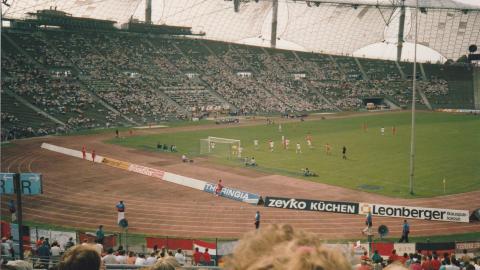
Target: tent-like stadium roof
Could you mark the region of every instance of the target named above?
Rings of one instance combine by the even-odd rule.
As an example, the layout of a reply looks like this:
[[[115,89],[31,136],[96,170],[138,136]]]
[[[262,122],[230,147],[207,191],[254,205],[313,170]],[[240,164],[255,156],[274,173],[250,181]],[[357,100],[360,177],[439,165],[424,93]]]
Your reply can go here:
[[[301,1],[279,0],[277,47],[282,48],[335,54],[394,59],[400,9],[395,6],[400,0],[327,0]],[[233,12],[233,1],[217,0],[152,0],[152,21],[157,24],[163,24],[192,27],[193,31],[206,33],[204,38],[229,42],[268,46],[270,37],[271,13],[271,1],[241,1],[240,12]],[[420,0],[419,5],[425,9],[419,15],[419,25],[420,61],[444,61],[448,59],[457,59],[466,53],[469,45],[474,44],[480,45],[480,6],[449,0]],[[15,0],[7,9],[4,5],[3,16],[10,18],[24,18],[27,12],[53,7],[80,17],[114,20],[121,24],[133,17],[144,21],[145,0]],[[412,60],[411,45],[414,39],[415,0],[405,0],[406,10],[404,60]]]

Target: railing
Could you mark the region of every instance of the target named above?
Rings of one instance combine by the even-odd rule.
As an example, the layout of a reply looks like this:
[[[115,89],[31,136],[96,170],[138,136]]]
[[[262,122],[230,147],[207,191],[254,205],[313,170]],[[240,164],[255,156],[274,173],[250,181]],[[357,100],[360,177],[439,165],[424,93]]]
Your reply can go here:
[[[30,262],[36,270],[44,270],[49,269],[59,263],[60,259],[59,257],[49,257],[33,256],[31,257],[25,258],[25,261]],[[119,264],[118,264],[106,264],[106,269],[113,270],[136,269],[141,269],[149,266],[144,265]],[[184,266],[178,269],[191,270],[220,270],[224,268],[215,266]],[[2,259],[11,260],[17,260],[20,258],[13,258],[10,256],[1,255]]]
[[[107,264],[105,269],[114,270],[133,269],[138,269],[145,268],[145,266],[135,265],[114,264],[113,264]],[[211,270],[219,270],[223,269],[223,268],[215,266],[185,266],[180,268],[180,269],[185,270]]]

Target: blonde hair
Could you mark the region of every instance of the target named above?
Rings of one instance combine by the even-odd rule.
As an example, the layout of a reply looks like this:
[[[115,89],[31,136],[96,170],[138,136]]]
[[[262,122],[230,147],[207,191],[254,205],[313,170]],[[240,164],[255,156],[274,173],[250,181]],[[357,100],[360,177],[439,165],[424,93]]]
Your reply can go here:
[[[6,265],[5,269],[26,270],[33,270],[33,264],[23,260],[16,260],[14,261],[9,261]],[[8,266],[12,268],[7,268]]]
[[[78,245],[69,249],[68,249],[62,257],[57,269],[61,270],[99,270],[101,266],[102,262],[99,254],[93,246],[89,245]]]
[[[400,262],[396,261],[390,264],[385,268],[383,269],[386,270],[406,270],[410,269],[406,267]]]
[[[351,270],[352,267],[345,257],[339,252],[322,246],[320,239],[314,234],[299,230],[294,230],[292,226],[288,225],[278,225],[274,224],[245,234],[235,249],[233,256],[226,259],[226,269],[239,270],[253,270],[268,269],[287,270],[292,269],[301,270],[305,269],[312,270],[316,269],[329,270]]]
[[[173,257],[170,256],[159,259],[151,268],[153,270],[174,270],[182,266],[176,261],[177,260]]]

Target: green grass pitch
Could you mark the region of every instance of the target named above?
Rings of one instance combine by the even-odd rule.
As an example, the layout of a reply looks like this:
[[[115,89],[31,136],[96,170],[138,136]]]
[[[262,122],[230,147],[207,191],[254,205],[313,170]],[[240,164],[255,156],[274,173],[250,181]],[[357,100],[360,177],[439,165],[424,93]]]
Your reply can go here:
[[[255,157],[259,166],[255,169],[353,189],[363,190],[395,197],[412,197],[409,192],[410,122],[412,116],[407,112],[383,114],[367,114],[360,116],[311,121],[284,123],[280,132],[277,124],[246,127],[226,128],[220,125],[218,129],[143,136],[122,139],[113,139],[108,142],[130,147],[156,151],[156,143],[176,144],[180,154],[185,153],[190,156],[199,155],[200,139],[212,136],[241,140],[243,149],[242,157]],[[414,189],[416,197],[427,197],[465,192],[480,189],[480,120],[479,116],[428,112],[417,112],[415,175]],[[241,159],[212,158],[217,162],[234,166],[244,166]],[[315,177],[304,177],[300,170],[307,167],[319,175]],[[290,149],[284,150],[281,143],[282,135],[290,140]],[[310,132],[314,149],[308,148],[305,138]],[[327,142],[332,146],[332,155],[326,155],[324,147]],[[347,148],[347,160],[342,159],[341,149],[344,144]],[[276,144],[273,152],[269,151],[268,142],[271,138]],[[302,154],[295,154],[295,143],[301,143]],[[253,142],[256,138],[259,142],[259,148],[255,151]],[[392,134],[392,126],[396,126],[396,136]],[[446,179],[446,191],[444,194],[443,179]],[[380,128],[385,127],[385,135],[381,135]],[[363,130],[363,123],[367,123],[368,131]]]

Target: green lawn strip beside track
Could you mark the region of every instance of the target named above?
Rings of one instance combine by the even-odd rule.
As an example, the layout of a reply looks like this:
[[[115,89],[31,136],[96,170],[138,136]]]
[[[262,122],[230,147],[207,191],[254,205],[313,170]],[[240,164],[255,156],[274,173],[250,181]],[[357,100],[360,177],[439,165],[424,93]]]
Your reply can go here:
[[[157,143],[176,144],[179,155],[184,153],[194,157],[199,155],[200,139],[212,136],[241,140],[244,149],[243,157],[255,157],[259,166],[257,170],[296,177],[311,181],[318,182],[377,193],[389,196],[411,198],[408,191],[409,179],[410,135],[410,112],[386,114],[368,114],[364,116],[289,123],[282,124],[282,133],[278,129],[278,124],[227,128],[223,126],[207,130],[136,136],[123,139],[112,139],[107,142],[155,152]],[[479,116],[430,112],[418,112],[417,117],[416,135],[415,188],[415,197],[428,197],[466,192],[480,188],[480,167],[478,163],[480,156],[480,120]],[[243,166],[242,160],[211,157],[213,161],[234,166]],[[303,177],[300,170],[307,167],[319,177]],[[281,135],[290,140],[290,150],[284,150],[281,146]],[[308,149],[305,138],[309,132],[312,136],[314,149]],[[324,143],[329,143],[332,147],[332,154],[328,157],[324,151]],[[275,152],[270,152],[267,143],[270,138],[275,142]],[[347,160],[342,160],[341,149],[344,144],[347,148]],[[294,149],[297,142],[302,146],[302,154],[296,154]],[[253,144],[254,139],[259,140],[259,149],[255,150]],[[368,124],[368,132],[362,130],[363,122]],[[366,185],[377,188],[373,190],[361,188]],[[396,127],[396,136],[392,136],[391,128]],[[443,191],[443,179],[446,179],[446,192]],[[385,126],[385,135],[381,136],[380,129]]]

